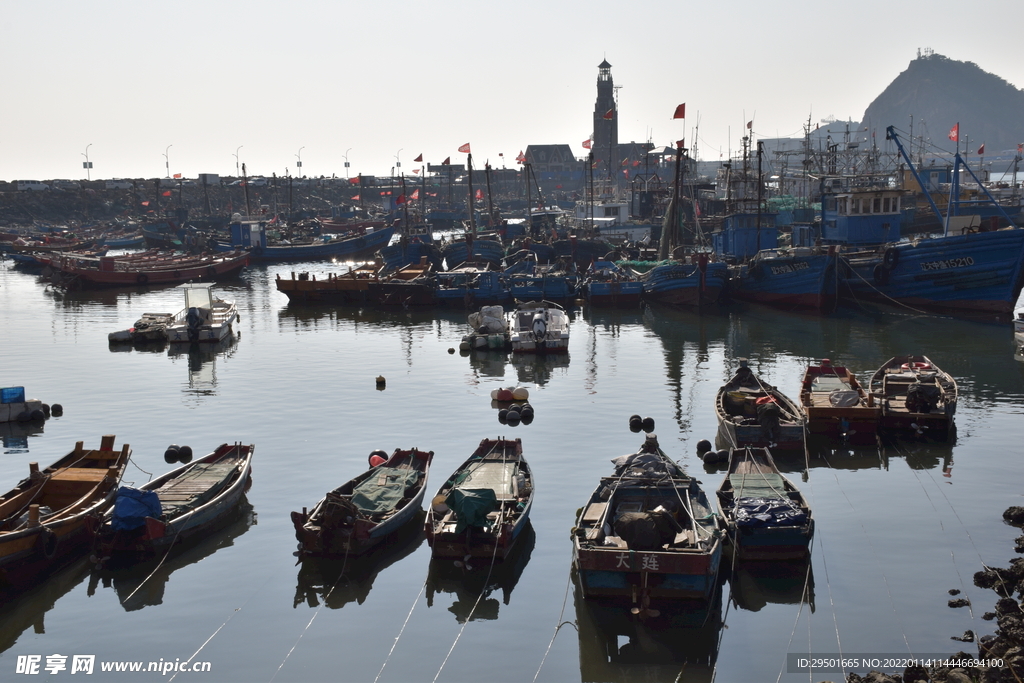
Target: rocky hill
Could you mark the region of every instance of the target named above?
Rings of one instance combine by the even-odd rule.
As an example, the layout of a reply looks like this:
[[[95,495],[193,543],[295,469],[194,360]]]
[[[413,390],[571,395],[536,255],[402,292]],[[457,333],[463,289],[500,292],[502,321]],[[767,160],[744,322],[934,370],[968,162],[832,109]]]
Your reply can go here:
[[[955,123],[960,123],[961,151],[966,136],[972,153],[984,142],[986,155],[995,155],[1002,151],[1015,151],[1018,144],[1024,142],[1024,91],[995,75],[984,71],[974,63],[957,61],[929,51],[916,59],[868,106],[863,118],[864,125],[877,132],[878,140],[883,139],[885,128],[891,124],[906,132],[913,115],[915,138],[923,134],[935,144],[944,147],[952,147],[947,135]]]

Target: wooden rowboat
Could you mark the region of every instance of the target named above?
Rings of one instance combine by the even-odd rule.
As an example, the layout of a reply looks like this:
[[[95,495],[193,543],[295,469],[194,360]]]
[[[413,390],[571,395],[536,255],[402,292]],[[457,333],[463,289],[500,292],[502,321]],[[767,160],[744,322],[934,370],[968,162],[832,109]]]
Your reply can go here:
[[[86,450],[79,441],[72,451],[47,468],[40,470],[36,463],[30,463],[30,475],[0,499],[0,592],[22,589],[40,580],[56,569],[85,553],[101,523],[103,510],[109,506],[115,495],[117,486],[131,453],[129,445],[114,451],[114,435],[104,435],[99,450]]]
[[[809,434],[837,442],[868,445],[877,443],[881,410],[873,396],[867,393],[850,370],[845,367],[832,365],[830,359],[823,359],[820,365],[812,365],[807,368],[802,381],[800,396],[800,403],[807,416]]]
[[[299,557],[340,557],[362,554],[377,545],[386,542],[421,510],[429,469],[434,453],[413,448],[408,450],[396,449],[390,457],[339,487],[327,493],[310,512],[292,512],[291,517],[299,544]]]
[[[774,386],[762,382],[748,366],[746,359],[740,359],[740,366],[735,375],[720,388],[716,396],[715,406],[718,422],[716,445],[719,449],[739,448],[748,446],[769,447],[778,450],[803,452],[805,447],[805,428],[806,418],[800,405],[785,395]]]
[[[958,399],[958,387],[954,378],[942,370],[927,357],[920,355],[906,355],[892,358],[880,367],[871,378],[870,389],[876,400],[880,403],[882,412],[880,427],[885,433],[910,435],[943,441],[948,439],[955,426],[953,421]]]
[[[181,545],[211,532],[230,522],[251,482],[251,461],[255,446],[237,443],[221,445],[211,453],[167,473],[135,489],[121,486],[112,507],[106,513],[95,553],[101,564],[130,564],[167,552],[175,545]]]
[[[521,440],[499,439],[482,439],[476,450],[448,479],[435,496],[428,511],[425,527],[433,558],[446,557],[466,561],[469,557],[502,560],[510,553],[517,539],[528,523],[534,497],[533,473],[523,457]]]
[[[717,491],[719,508],[727,524],[729,539],[737,558],[741,560],[787,560],[804,558],[808,553],[814,525],[810,510],[803,496],[791,482],[780,473],[768,448],[733,448],[730,454],[728,474]]]

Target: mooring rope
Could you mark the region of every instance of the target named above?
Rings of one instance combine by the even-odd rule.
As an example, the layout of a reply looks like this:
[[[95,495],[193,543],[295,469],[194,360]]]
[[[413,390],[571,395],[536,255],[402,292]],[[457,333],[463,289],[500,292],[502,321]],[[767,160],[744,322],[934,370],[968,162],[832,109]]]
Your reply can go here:
[[[794,623],[787,646],[787,652],[790,652],[797,627],[802,613],[803,607],[808,595],[808,591],[811,572],[811,564],[810,557],[812,556],[814,539],[812,537],[811,543],[808,549],[808,559],[803,588],[801,595],[800,604]],[[775,682],[779,683],[785,670],[785,659]],[[808,628],[810,624],[810,619],[808,619]]]
[[[563,601],[555,629],[535,674],[532,680],[536,683],[537,679],[561,627],[567,624],[572,625],[578,630],[578,625],[570,621],[563,621],[563,617],[571,583],[571,573],[567,578]],[[569,554],[574,555],[574,551]]]
[[[412,614],[419,602],[420,597],[423,593],[429,580],[425,580],[416,596],[404,622],[390,649],[388,654],[377,675],[374,680],[374,683],[377,683],[393,653],[411,618]]]

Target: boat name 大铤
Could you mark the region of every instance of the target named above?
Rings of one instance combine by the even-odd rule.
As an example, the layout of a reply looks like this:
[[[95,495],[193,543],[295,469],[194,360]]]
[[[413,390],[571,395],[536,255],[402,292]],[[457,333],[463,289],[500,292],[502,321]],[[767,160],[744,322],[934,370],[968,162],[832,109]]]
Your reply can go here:
[[[921,262],[921,269],[925,271],[966,267],[974,265],[975,261],[972,257],[968,256],[929,262]]]
[[[808,269],[811,266],[806,262],[801,261],[779,266],[772,266],[771,268],[773,275],[779,275],[796,272],[802,270]]]

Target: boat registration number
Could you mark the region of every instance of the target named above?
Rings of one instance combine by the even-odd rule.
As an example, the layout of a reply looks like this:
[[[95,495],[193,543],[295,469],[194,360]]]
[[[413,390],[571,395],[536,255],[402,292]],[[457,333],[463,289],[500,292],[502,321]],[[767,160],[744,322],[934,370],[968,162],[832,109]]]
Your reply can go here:
[[[976,263],[973,257],[968,256],[921,263],[921,269],[925,271],[940,270],[972,266]]]
[[[796,272],[807,269],[811,266],[806,262],[794,262],[794,263],[777,266],[771,266],[772,275],[782,275]]]

